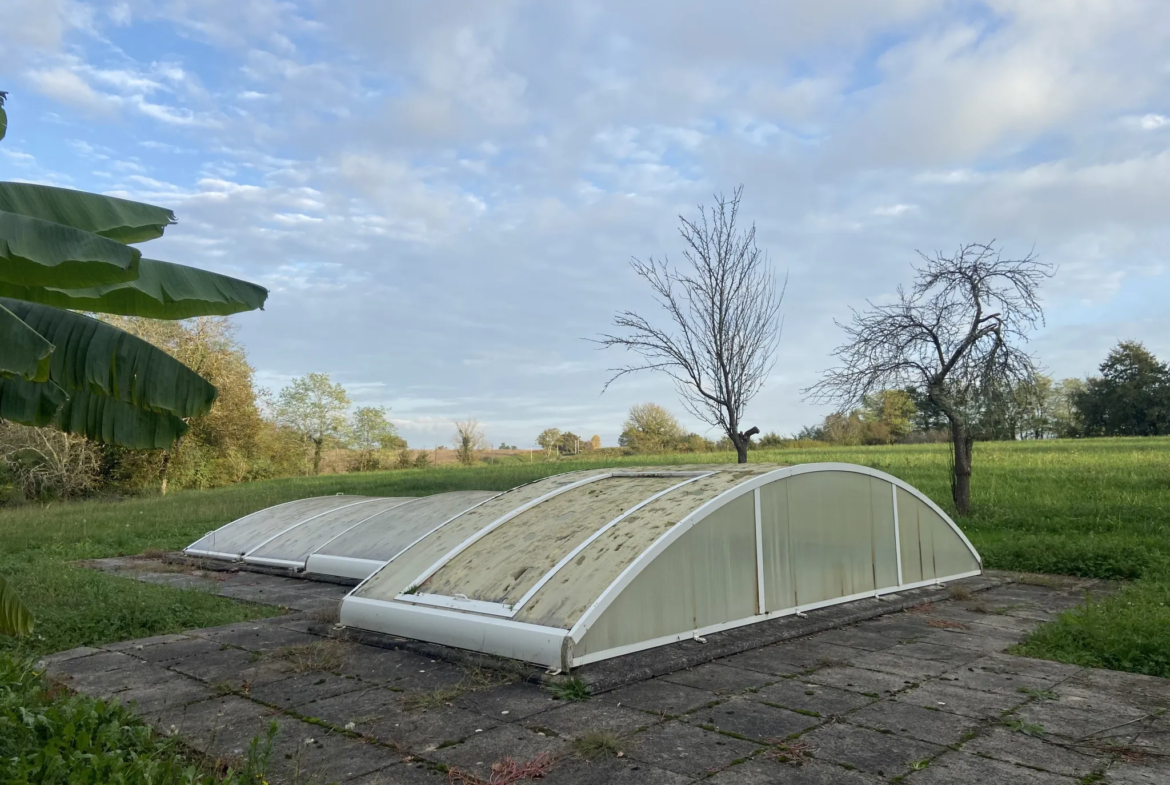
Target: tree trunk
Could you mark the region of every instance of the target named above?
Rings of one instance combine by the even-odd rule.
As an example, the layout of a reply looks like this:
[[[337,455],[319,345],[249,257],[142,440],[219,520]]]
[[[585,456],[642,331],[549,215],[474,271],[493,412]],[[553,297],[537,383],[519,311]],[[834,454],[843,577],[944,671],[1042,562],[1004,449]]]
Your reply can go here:
[[[324,439],[313,439],[314,446],[313,467],[314,475],[319,475],[319,470],[321,461],[323,444]]]
[[[970,479],[972,467],[973,438],[966,428],[958,421],[952,421],[951,425],[952,447],[952,495],[956,510],[959,515],[968,515],[970,510]]]
[[[748,441],[737,435],[731,439],[737,454],[737,464],[746,464],[748,461]]]

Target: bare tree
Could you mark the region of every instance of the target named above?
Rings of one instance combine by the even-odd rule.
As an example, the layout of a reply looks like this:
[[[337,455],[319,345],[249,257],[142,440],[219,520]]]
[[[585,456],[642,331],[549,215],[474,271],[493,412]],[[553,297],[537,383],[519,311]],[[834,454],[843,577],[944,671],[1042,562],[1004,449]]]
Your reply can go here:
[[[697,418],[722,429],[736,449],[739,463],[746,463],[749,441],[759,428],[740,431],[746,406],[761,388],[772,367],[780,333],[779,309],[787,283],[778,287],[765,253],[757,247],[755,225],[743,231],[736,225],[743,187],[739,186],[729,200],[718,194],[711,210],[701,207],[698,222],[680,216],[680,233],[685,243],[683,254],[691,269],[678,270],[667,259],[631,262],[634,271],[651,285],[656,302],[668,313],[664,324],[658,324],[632,311],[617,313],[614,324],[624,335],[603,334],[598,342],[605,347],[619,347],[639,355],[642,361],[615,369],[605,388],[624,375],[646,370],[662,371],[670,376],[686,409]]]
[[[949,422],[952,446],[952,495],[957,512],[969,513],[973,444],[980,423],[1018,386],[1032,382],[1037,370],[1032,357],[1019,346],[1035,326],[1044,322],[1037,292],[1042,279],[1053,276],[1052,266],[1038,262],[1031,253],[1022,259],[1003,259],[993,243],[963,245],[953,256],[919,254],[925,264],[915,268],[916,280],[908,293],[899,286],[897,302],[854,313],[850,325],[837,324],[846,331],[849,340],[834,351],[842,366],[826,371],[821,381],[804,391],[809,400],[854,405],[867,395],[888,388],[915,386],[925,390],[926,399],[941,410]]]
[[[485,437],[477,420],[469,419],[464,421],[454,421],[456,430],[452,442],[457,451],[457,457],[460,463],[469,466],[474,463],[474,450],[483,449],[486,442]]]

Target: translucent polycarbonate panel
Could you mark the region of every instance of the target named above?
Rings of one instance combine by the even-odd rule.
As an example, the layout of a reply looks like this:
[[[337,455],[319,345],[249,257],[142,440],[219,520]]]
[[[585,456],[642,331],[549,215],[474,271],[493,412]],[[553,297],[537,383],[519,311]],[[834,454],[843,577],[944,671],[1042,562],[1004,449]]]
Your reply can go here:
[[[336,495],[303,499],[261,510],[232,522],[208,534],[188,547],[186,551],[198,551],[211,552],[231,557],[238,557],[287,528],[318,514],[363,500],[370,497]]]
[[[897,552],[894,523],[893,485],[887,481],[876,477],[869,477],[870,497],[870,506],[872,517],[874,573],[876,588],[882,589],[898,586],[897,563]]]
[[[605,610],[573,650],[576,657],[668,636],[682,634],[708,626],[741,620],[756,615],[757,585],[755,569],[755,540],[754,495],[747,492],[713,512],[680,537],[648,564]]]
[[[791,554],[788,509],[788,480],[780,480],[764,485],[760,488],[762,559],[765,593],[765,611],[776,611],[791,608],[796,605],[795,580]]]
[[[323,545],[315,552],[325,555],[384,561],[388,561],[413,542],[441,524],[497,494],[489,491],[458,491],[417,498],[371,518]]]
[[[872,519],[868,476],[851,472],[827,471],[796,475],[787,479],[790,534],[796,589],[796,605],[801,606],[874,590]]]
[[[401,592],[411,588],[425,571],[466,540],[498,519],[531,502],[574,483],[597,475],[609,473],[609,470],[594,470],[553,476],[513,489],[462,514],[402,552],[355,590],[355,595],[375,599],[391,600]]]
[[[685,477],[650,477],[613,477],[586,484],[553,497],[512,518],[477,541],[448,562],[419,588],[424,593],[447,596],[462,594],[471,599],[513,605],[568,553],[603,526],[650,497],[682,482]]]
[[[245,560],[258,562],[273,560],[299,563],[302,568],[308,556],[327,541],[371,517],[411,501],[410,497],[375,499],[347,506],[321,514],[277,536],[246,554]]]
[[[922,500],[902,489],[898,489],[898,509],[903,560],[903,576],[906,583],[922,580],[943,579],[981,569],[978,560],[955,530],[936,512]]]
[[[903,579],[903,583],[914,583],[936,577],[929,528],[927,532],[927,541],[924,546],[918,514],[919,501],[913,495],[901,488],[896,490]]]
[[[593,602],[622,572],[636,558],[668,530],[707,503],[749,479],[782,468],[776,465],[751,464],[735,466],[703,466],[669,467],[673,470],[716,471],[712,476],[701,478],[665,495],[633,513],[597,538],[541,588],[514,617],[519,621],[569,629]]]

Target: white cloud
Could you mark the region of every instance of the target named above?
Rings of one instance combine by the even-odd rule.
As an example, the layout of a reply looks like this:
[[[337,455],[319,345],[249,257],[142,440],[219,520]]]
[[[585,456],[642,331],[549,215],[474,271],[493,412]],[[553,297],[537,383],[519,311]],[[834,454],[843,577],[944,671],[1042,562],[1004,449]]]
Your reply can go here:
[[[85,81],[74,72],[62,67],[43,70],[35,70],[28,73],[28,79],[37,90],[46,96],[87,113],[108,114],[116,112],[121,100],[115,96],[96,91]]]

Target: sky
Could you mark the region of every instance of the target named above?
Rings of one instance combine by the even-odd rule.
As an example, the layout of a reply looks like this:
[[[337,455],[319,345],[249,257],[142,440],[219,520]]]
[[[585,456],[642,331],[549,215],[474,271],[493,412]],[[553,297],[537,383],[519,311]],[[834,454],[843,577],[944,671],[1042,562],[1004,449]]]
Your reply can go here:
[[[828,366],[851,308],[889,301],[912,277],[916,255],[991,240],[1013,259],[1031,252],[1058,269],[1041,291],[1047,319],[1029,345],[1048,373],[1059,378],[1090,374],[1117,340],[1135,339],[1170,360],[1170,4],[1162,0],[825,0],[819,3],[675,0],[638,2],[179,0],[94,3],[71,0],[0,0],[0,89],[8,91],[9,133],[0,147],[0,177],[96,191],[171,207],[180,221],[144,253],[261,283],[272,291],[265,310],[234,317],[259,384],[274,391],[306,372],[328,372],[361,405],[382,405],[413,447],[450,443],[455,419],[477,418],[490,441],[529,447],[543,428],[554,427],[615,444],[630,405],[653,400],[675,411],[687,428],[716,438],[713,428],[687,417],[667,379],[650,374],[623,379],[601,393],[611,369],[627,359],[591,343],[621,310],[652,311],[651,294],[629,267],[631,257],[682,260],[678,218],[743,184],[742,219],[753,222],[776,276],[788,276],[783,335],[768,383],[748,408],[747,424],[788,435],[828,413],[800,393]]]

